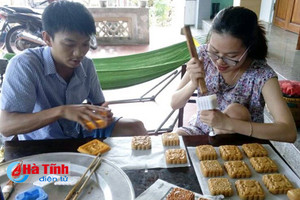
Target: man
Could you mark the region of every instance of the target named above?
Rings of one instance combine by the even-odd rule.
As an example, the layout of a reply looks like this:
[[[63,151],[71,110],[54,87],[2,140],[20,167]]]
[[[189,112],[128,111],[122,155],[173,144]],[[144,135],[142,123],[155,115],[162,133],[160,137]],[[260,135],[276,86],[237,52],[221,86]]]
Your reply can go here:
[[[43,38],[48,46],[34,49],[29,49],[11,59],[8,65],[3,86],[1,101],[0,131],[5,137],[17,135],[19,140],[30,140],[64,138],[124,136],[135,135],[143,135],[147,133],[142,122],[137,120],[132,119],[114,118],[111,112],[107,107],[92,60],[85,57],[89,49],[89,44],[90,38],[96,31],[93,17],[85,7],[79,3],[64,1],[58,1],[50,4],[45,10],[42,17],[43,29]],[[103,129],[89,130],[88,121],[95,125],[98,118],[108,122],[108,125]],[[86,100],[92,104],[82,104]],[[106,112],[106,116],[102,116],[101,112]]]

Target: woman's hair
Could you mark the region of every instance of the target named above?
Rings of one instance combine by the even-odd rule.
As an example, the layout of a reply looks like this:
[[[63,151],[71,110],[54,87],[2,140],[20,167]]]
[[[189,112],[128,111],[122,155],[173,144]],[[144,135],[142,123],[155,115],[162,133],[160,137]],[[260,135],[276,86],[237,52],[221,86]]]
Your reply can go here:
[[[268,49],[267,42],[265,35],[265,30],[263,26],[259,23],[256,14],[252,11],[246,8],[242,7],[229,7],[220,11],[215,17],[212,23],[212,26],[209,34],[208,41],[210,38],[211,33],[228,34],[232,36],[241,40],[247,49],[249,46],[248,56],[253,59],[261,59],[265,60],[267,56]]]
[[[86,7],[79,3],[67,1],[58,1],[49,4],[46,8],[43,13],[42,18],[43,29],[53,38],[54,38],[55,33],[62,31],[75,32],[89,36],[96,33],[95,23],[93,17]]]

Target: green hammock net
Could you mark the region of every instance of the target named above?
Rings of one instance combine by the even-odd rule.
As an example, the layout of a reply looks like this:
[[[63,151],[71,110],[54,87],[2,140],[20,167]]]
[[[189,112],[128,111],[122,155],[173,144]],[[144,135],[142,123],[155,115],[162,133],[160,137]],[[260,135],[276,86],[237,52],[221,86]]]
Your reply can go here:
[[[152,51],[144,53],[136,54],[127,56],[123,56],[110,58],[103,58],[93,59],[96,69],[99,78],[103,89],[114,89],[119,88],[126,87],[138,84],[151,80],[161,76],[177,68],[189,60],[190,58],[186,43],[187,42],[182,42],[167,47]]]

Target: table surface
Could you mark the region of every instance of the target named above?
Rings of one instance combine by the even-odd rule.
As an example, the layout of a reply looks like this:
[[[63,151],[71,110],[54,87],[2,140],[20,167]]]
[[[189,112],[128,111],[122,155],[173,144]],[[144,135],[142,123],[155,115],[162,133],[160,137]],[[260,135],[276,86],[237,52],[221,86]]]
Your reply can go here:
[[[139,170],[124,170],[130,179],[134,188],[136,197],[138,196],[154,183],[158,178],[184,188],[201,194],[202,192],[197,179],[193,166],[189,167],[148,169],[146,172],[145,169]],[[77,152],[77,148],[81,145],[91,140],[92,139],[57,139],[53,140],[25,141],[5,141],[5,161],[42,153],[59,152]],[[241,145],[245,143],[250,143],[255,142],[265,144],[270,144],[269,140],[262,140],[240,135],[236,134],[230,135],[223,135],[212,137],[206,135],[190,136],[183,136],[183,139],[186,146],[196,146],[206,144],[210,144],[214,146],[218,146],[227,144],[234,145]]]

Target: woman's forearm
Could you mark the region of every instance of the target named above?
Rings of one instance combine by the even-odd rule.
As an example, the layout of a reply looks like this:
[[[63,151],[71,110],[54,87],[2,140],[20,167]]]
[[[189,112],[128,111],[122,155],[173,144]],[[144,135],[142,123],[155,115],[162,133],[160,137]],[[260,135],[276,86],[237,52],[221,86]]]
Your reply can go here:
[[[285,142],[291,142],[291,143],[295,142],[297,133],[296,128],[293,124],[289,124],[281,122],[269,123],[257,123],[253,122],[245,121],[238,120],[234,119],[230,119],[231,121],[230,123],[231,125],[225,129],[230,129],[230,131],[257,138],[262,139],[278,141]]]
[[[190,82],[189,82],[182,88],[178,90],[172,95],[171,106],[174,109],[178,109],[183,107],[195,91],[196,87]]]

